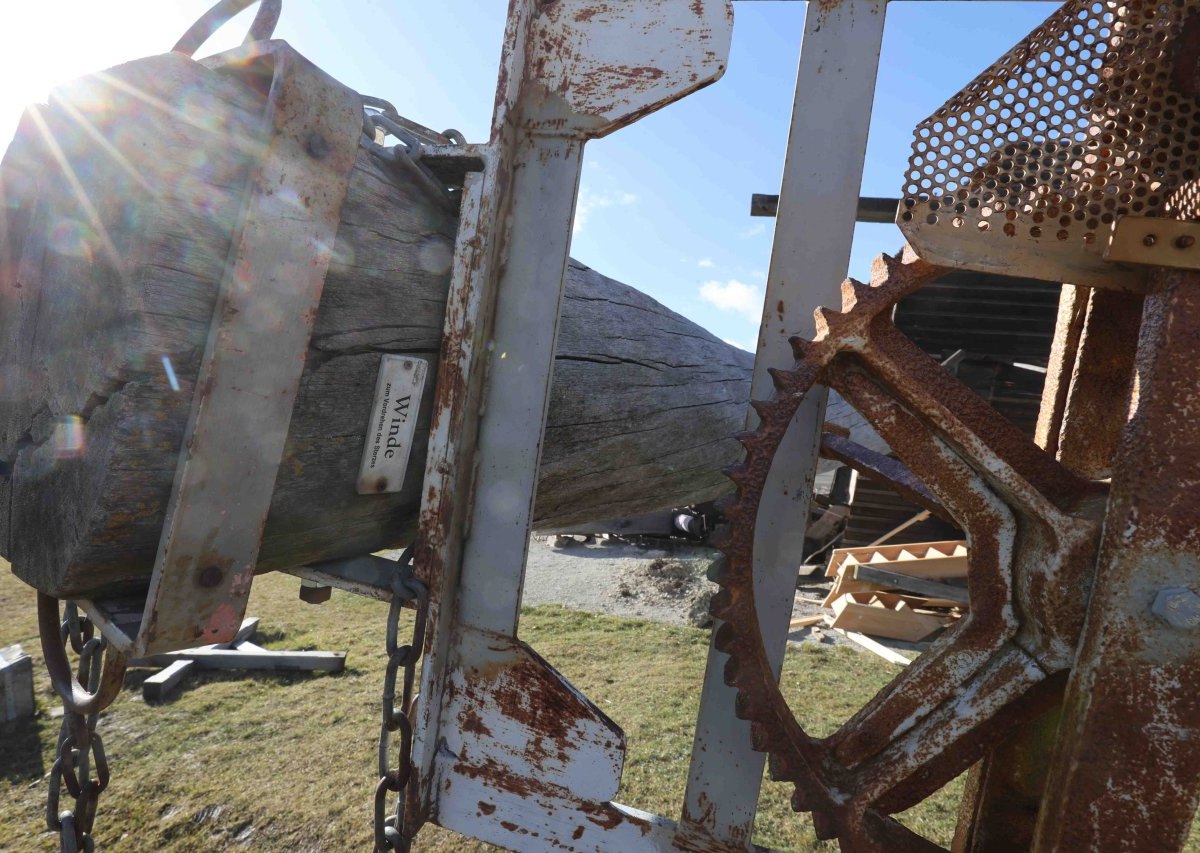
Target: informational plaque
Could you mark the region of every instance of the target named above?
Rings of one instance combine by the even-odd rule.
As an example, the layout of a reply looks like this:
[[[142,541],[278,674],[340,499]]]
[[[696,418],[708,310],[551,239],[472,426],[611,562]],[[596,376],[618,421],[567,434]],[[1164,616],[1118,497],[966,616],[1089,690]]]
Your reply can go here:
[[[399,355],[383,355],[376,385],[375,396],[356,487],[358,494],[375,494],[397,492],[402,488],[410,456],[428,365],[425,360]]]

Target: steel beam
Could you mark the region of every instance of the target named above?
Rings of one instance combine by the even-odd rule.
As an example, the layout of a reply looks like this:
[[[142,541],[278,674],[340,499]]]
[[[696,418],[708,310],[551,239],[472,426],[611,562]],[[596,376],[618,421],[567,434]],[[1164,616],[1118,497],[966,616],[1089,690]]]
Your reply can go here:
[[[1195,363],[1200,314],[1200,273],[1185,271],[1152,272],[1152,295],[1147,296],[1136,362],[1137,397],[1114,459],[1112,489],[1085,630],[1067,690],[1063,719],[1035,841],[1038,850],[1176,850],[1184,845],[1200,798],[1200,595],[1200,553],[1195,496],[1200,489],[1200,453],[1192,423],[1200,382]]]
[[[814,336],[813,312],[818,306],[840,306],[839,287],[848,269],[884,26],[886,0],[845,0],[830,4],[808,4],[763,316],[752,385],[752,399],[766,399],[773,389],[767,368],[791,366],[794,359],[786,339],[792,335]],[[760,511],[755,547],[756,600],[764,645],[777,673],[781,666],[802,551],[825,408],[824,388],[808,397],[795,417],[773,468]],[[724,683],[725,655],[710,647],[681,823],[685,837],[736,840],[748,846],[752,833],[765,758],[751,749],[748,724],[735,716],[735,691]],[[836,132],[831,132],[829,117],[837,115]],[[756,420],[751,410],[747,422],[752,428]]]

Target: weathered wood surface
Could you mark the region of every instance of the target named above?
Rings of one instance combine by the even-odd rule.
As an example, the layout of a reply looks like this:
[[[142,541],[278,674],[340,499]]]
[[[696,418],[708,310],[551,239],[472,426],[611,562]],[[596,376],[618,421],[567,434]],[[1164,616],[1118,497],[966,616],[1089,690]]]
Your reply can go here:
[[[2,545],[20,577],[60,595],[142,582],[152,565],[204,342],[254,152],[262,137],[260,94],[181,57],[163,56],[132,63],[58,92],[48,107],[27,116],[4,168],[8,238],[15,264],[6,262],[2,298],[4,396],[0,419],[0,454],[9,469]],[[381,353],[402,353],[437,361],[456,218],[364,151],[352,179],[264,536],[260,566],[263,570],[394,546],[410,537],[416,516],[432,395],[426,392],[409,477],[400,493],[362,497],[354,488]],[[714,497],[728,488],[718,469],[740,454],[730,436],[743,417],[751,358],[630,288],[575,263],[571,264],[536,514],[541,524],[632,514]],[[173,388],[163,358],[168,358],[179,390]]]
[[[95,594],[143,584],[152,568],[204,343],[252,165],[263,138],[262,95],[253,88],[177,55],[142,59],[64,87],[26,117],[0,169],[3,195],[0,270],[0,546],[21,578],[55,595]],[[354,488],[382,353],[425,357],[436,368],[456,225],[455,214],[364,150],[353,173],[265,530],[259,568],[263,571],[397,546],[412,537],[419,502],[433,385],[430,375],[406,483],[399,493],[362,496]],[[625,516],[711,499],[730,489],[719,468],[742,456],[730,435],[742,427],[753,359],[635,290],[575,262],[570,263],[535,513],[538,527]]]

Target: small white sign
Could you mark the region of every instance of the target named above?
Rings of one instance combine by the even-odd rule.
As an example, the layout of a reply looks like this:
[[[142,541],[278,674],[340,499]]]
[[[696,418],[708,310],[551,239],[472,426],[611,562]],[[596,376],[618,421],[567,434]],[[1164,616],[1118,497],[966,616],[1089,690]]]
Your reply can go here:
[[[383,355],[376,385],[375,396],[356,487],[358,494],[379,494],[401,491],[410,456],[428,365],[425,360],[400,355]]]

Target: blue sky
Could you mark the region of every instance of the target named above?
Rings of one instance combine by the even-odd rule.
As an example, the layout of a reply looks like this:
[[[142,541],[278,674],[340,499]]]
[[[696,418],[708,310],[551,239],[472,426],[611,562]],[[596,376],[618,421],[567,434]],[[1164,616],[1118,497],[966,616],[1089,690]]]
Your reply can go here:
[[[773,232],[773,220],[749,217],[749,197],[754,192],[777,193],[781,175],[806,3],[795,0],[735,2],[735,30],[729,69],[720,82],[587,148],[572,254],[595,269],[633,285],[725,339],[749,349],[755,339]],[[438,129],[456,127],[473,142],[487,139],[506,0],[286,0],[278,35],[349,87],[393,101],[404,115]],[[967,2],[895,2],[890,4],[862,191],[864,195],[898,196],[914,126],[1047,16],[1056,3],[971,0]],[[42,98],[51,85],[92,70],[168,49],[211,0],[65,0],[39,4],[7,2],[0,34],[0,70],[6,82],[0,98],[0,138],[10,139],[23,103]],[[865,277],[873,255],[899,247],[900,231],[889,224],[858,226],[850,273]],[[232,46],[240,40],[252,11],[233,21],[203,52]]]

